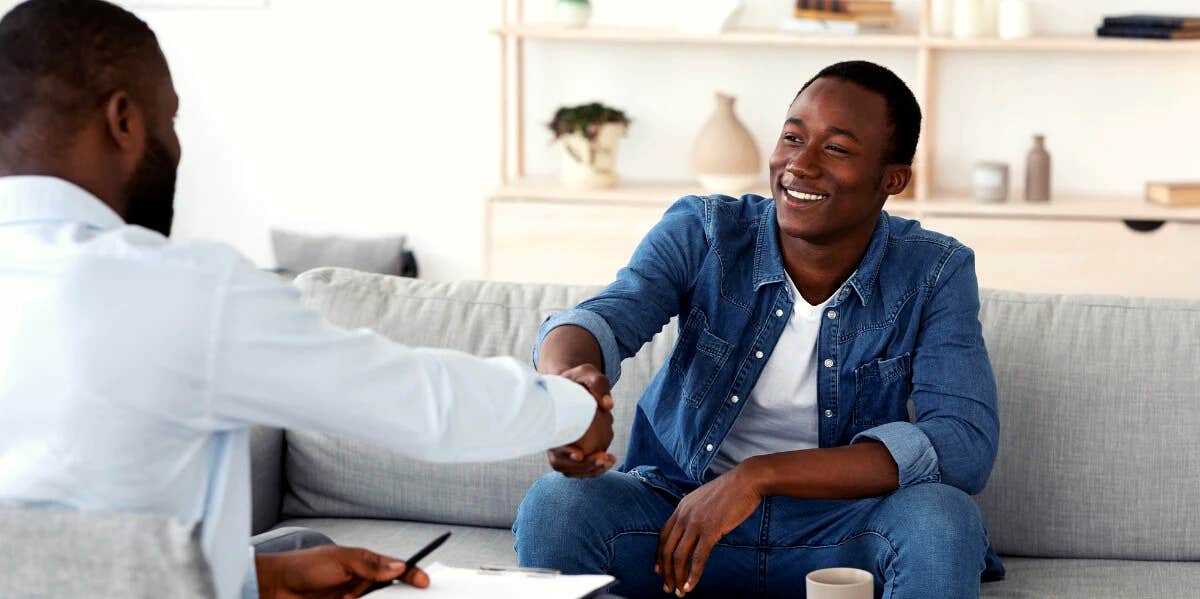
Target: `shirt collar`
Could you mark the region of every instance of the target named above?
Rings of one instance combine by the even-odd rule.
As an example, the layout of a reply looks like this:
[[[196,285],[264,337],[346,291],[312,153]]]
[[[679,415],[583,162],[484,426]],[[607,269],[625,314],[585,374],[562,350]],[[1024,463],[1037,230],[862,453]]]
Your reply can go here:
[[[767,211],[766,209],[759,221],[754,262],[754,284],[756,290],[765,284],[784,282],[786,278],[779,247],[778,230],[775,207],[773,202]],[[867,306],[877,284],[879,270],[890,238],[889,216],[883,211],[879,216],[866,252],[856,271],[849,280],[849,285],[858,295],[863,304]]]
[[[102,230],[118,228],[124,225],[123,221],[112,209],[86,190],[63,179],[45,176],[14,176],[0,178],[0,225],[35,222],[81,222]]]

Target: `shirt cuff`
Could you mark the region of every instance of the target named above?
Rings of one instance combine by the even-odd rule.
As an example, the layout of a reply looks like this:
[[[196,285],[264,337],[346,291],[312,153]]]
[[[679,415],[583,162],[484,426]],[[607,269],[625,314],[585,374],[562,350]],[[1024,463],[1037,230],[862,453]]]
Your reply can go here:
[[[255,555],[255,551],[253,547],[249,547],[249,565],[247,573],[243,581],[241,596],[242,599],[259,599],[259,591],[257,577]]]
[[[593,421],[597,406],[595,399],[582,385],[556,375],[544,375],[542,380],[553,401],[555,418],[555,435],[550,447],[558,447],[572,443],[580,439],[588,429]]]
[[[912,423],[899,421],[881,425],[861,432],[852,439],[851,445],[865,438],[877,440],[886,446],[898,467],[900,488],[918,484],[940,481],[939,461],[935,450],[924,431]]]
[[[543,322],[539,330],[538,339],[533,351],[533,362],[535,369],[538,362],[540,347],[546,335],[556,328],[567,325],[579,326],[589,331],[597,341],[601,349],[604,373],[609,381],[610,385],[615,385],[621,375],[621,361],[615,338],[611,328],[604,318],[592,311],[581,309],[574,309],[558,312],[552,315]]]

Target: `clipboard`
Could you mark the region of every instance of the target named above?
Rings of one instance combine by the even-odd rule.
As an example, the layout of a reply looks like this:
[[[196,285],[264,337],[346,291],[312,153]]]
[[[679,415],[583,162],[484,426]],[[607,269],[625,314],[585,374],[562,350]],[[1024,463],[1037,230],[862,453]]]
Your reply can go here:
[[[430,579],[430,586],[426,589],[418,589],[405,585],[396,585],[370,593],[364,597],[383,599],[390,597],[408,597],[424,599],[519,597],[526,599],[579,599],[593,596],[605,590],[616,581],[611,575],[562,575],[556,570],[521,568],[502,566],[483,566],[479,568],[455,568],[436,562],[425,569]]]

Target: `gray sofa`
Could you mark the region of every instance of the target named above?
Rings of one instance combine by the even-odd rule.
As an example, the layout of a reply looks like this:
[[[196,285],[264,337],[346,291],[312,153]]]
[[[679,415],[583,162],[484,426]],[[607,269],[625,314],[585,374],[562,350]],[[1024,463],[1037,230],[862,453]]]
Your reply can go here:
[[[988,488],[977,498],[1008,571],[1007,580],[983,585],[983,597],[1157,597],[1200,597],[1200,456],[1195,442],[1200,426],[1200,302],[1108,297],[1066,297],[983,291],[981,318],[1000,390],[1002,445]],[[526,488],[548,470],[542,454],[494,464],[432,465],[406,459],[369,444],[297,431],[259,430],[254,439],[255,532],[281,526],[307,526],[323,532],[340,542],[404,556],[446,529],[455,534],[434,558],[450,565],[514,564],[510,526]],[[551,312],[574,305],[597,290],[585,287],[466,282],[443,284],[322,268],[296,280],[306,302],[342,327],[369,327],[405,344],[453,348],[486,356],[507,354],[528,360],[538,325]],[[615,389],[617,431],[612,450],[622,456],[635,401],[671,350],[676,333],[670,325],[623,366],[623,377]]]

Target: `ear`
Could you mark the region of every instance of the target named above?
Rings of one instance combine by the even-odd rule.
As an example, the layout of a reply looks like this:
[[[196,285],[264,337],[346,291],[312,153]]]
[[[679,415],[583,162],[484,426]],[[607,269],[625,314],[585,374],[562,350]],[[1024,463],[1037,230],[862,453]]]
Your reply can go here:
[[[882,185],[882,191],[888,196],[894,196],[898,195],[904,191],[911,181],[912,177],[912,169],[910,165],[896,164],[891,164],[886,166],[883,174]]]
[[[127,92],[119,90],[110,95],[104,106],[104,113],[108,137],[121,153],[129,155],[136,158],[141,156],[145,146],[147,133],[146,127],[147,123],[144,112],[138,104],[133,101]]]

